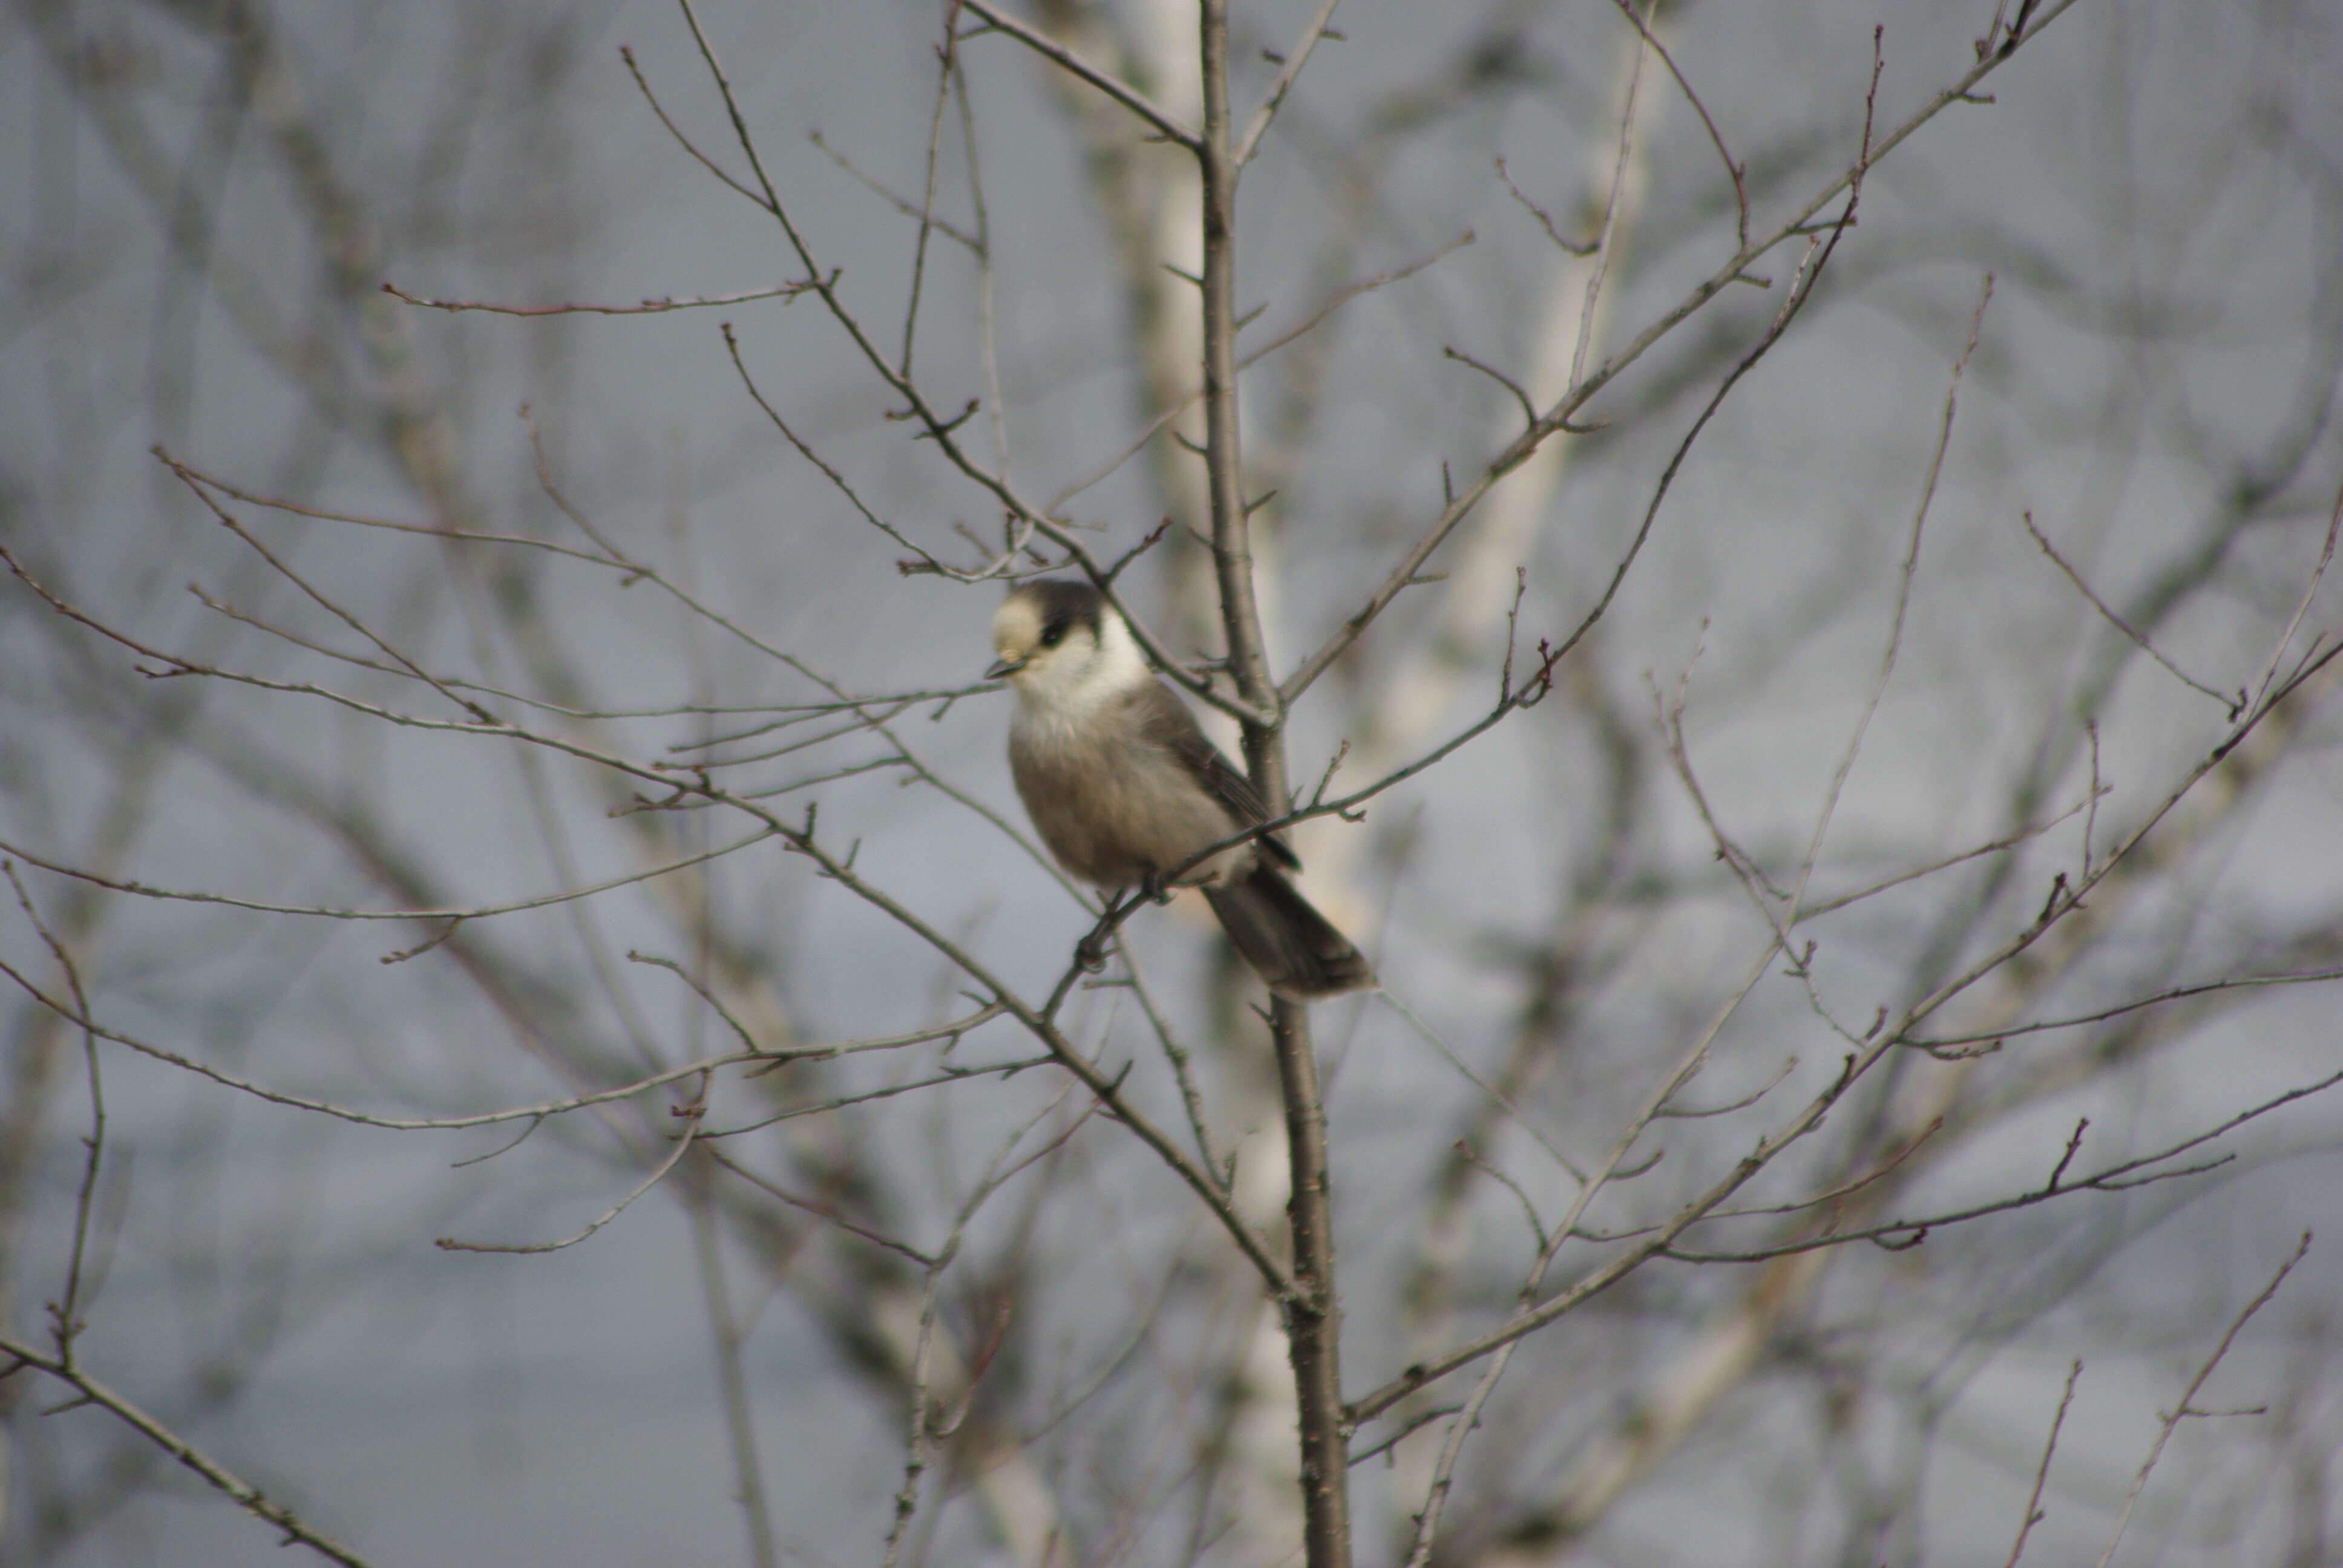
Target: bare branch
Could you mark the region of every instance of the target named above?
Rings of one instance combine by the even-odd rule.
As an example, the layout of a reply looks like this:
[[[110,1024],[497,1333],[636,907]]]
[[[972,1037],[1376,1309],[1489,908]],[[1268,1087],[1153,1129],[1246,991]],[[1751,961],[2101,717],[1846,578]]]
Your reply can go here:
[[[413,306],[449,312],[485,312],[520,317],[538,317],[588,314],[613,316],[657,314],[678,310],[730,306],[772,298],[792,300],[814,286],[802,282],[717,296],[678,298],[673,297],[648,297],[631,306],[573,303],[537,307],[522,307],[476,301],[455,301],[418,297],[385,281],[382,291]]]
[[[1976,1044],[2102,1021],[2176,1000],[2220,992],[2275,986],[2323,983],[2343,980],[2343,968],[2277,975],[2233,977],[2181,986],[2088,1013],[2016,1025],[1975,1034],[1936,1037],[1906,1037],[1906,1043],[1927,1050]]]
[[[1363,1421],[1431,1382],[1484,1356],[1564,1315],[1670,1247],[1677,1235],[1710,1213],[1792,1143],[1805,1136],[1909,1029],[2031,946],[2087,893],[2122,865],[2153,829],[2213,769],[2218,766],[2274,709],[2343,653],[2339,645],[2282,684],[2177,784],[2170,794],[2046,920],[2036,921],[1907,1008],[1893,1027],[1875,1031],[1871,1041],[1848,1057],[1840,1077],[1776,1132],[1767,1135],[1712,1187],[1684,1205],[1660,1229],[1549,1299],[1523,1308],[1499,1327],[1410,1369],[1348,1407],[1353,1422]],[[2246,1120],[2343,1081],[2340,1074],[2246,1112]],[[1679,1069],[1661,1103],[1701,1058],[1720,1018]],[[2162,1153],[2164,1160],[2240,1124],[2237,1119]],[[1734,1007],[1768,966],[1775,945],[1735,995]],[[1875,1229],[1882,1234],[1918,1229],[1919,1221]],[[1571,1233],[1575,1216],[1556,1230],[1557,1241]],[[2117,1180],[2121,1172],[2100,1172],[2100,1182]]]
[[[1203,1167],[1226,1187],[1229,1180],[1228,1166],[1214,1152],[1201,1093],[1196,1083],[1190,1057],[1155,997],[1135,954],[1128,943],[1117,942],[1118,950],[1129,976],[1133,993],[1164,1053],[1177,1084]]]
[[[1615,5],[1667,67],[1684,95],[1698,115],[1730,178],[1735,197],[1738,244],[1745,250],[1749,236],[1749,203],[1746,184],[1746,164],[1735,162],[1710,112],[1647,21],[1637,14],[1633,0],[1613,0]]]
[[[364,621],[327,597],[263,544],[214,500],[208,488],[198,483],[173,459],[157,448],[156,453],[216,519],[303,593],[370,642],[417,680],[427,685],[482,723],[495,723],[495,718],[485,707],[441,683],[370,628]]]
[[[1305,27],[1298,43],[1286,54],[1276,80],[1231,153],[1232,165],[1240,171],[1256,154],[1262,138],[1320,39],[1330,35],[1327,25],[1340,0],[1321,0],[1320,5]]]
[[[2192,1401],[2228,1351],[2242,1328],[2274,1295],[2295,1266],[2307,1255],[2313,1235],[2306,1230],[2291,1256],[2230,1325],[2212,1354],[2191,1381],[2173,1410],[2164,1416],[2157,1434],[2122,1504],[2113,1533],[2097,1561],[2097,1568],[2107,1568],[2124,1533],[2136,1503],[2168,1440],[2185,1417],[2214,1413],[2192,1408]]]
[[[250,1513],[282,1532],[285,1544],[301,1544],[321,1557],[349,1568],[372,1568],[357,1552],[304,1523],[290,1509],[268,1500],[258,1488],[241,1479],[153,1416],[85,1372],[0,1332],[0,1351],[13,1359],[12,1371],[29,1368],[42,1372],[71,1387],[79,1397],[75,1402],[104,1409],[164,1452]]]
[[[89,1005],[80,970],[70,950],[45,920],[24,886],[13,863],[0,860],[0,874],[5,874],[18,904],[55,959],[64,977],[83,1025],[81,1031],[89,1103],[90,1130],[84,1141],[83,1173],[76,1190],[73,1231],[64,1291],[58,1300],[48,1304],[58,1363],[72,1368],[75,1342],[84,1326],[79,1315],[94,1201],[106,1144],[106,1113],[94,1029],[88,1023]]]
[[[977,581],[996,574],[983,568],[972,572],[961,572],[946,564],[882,518],[865,504],[841,475],[812,450],[764,397],[741,358],[739,346],[729,322],[719,327],[729,357],[746,390],[767,417],[805,459],[815,466],[866,521],[904,548],[912,551],[924,569],[964,581]]]
[[[2154,647],[2147,638],[2130,625],[2093,591],[2072,565],[2065,559],[2034,521],[2030,509],[2022,514],[2023,524],[2040,548],[2061,570],[2085,598],[2109,622],[2183,684],[2226,705],[2233,720],[2249,700],[2243,691],[2227,695],[2190,677]]]
[[[1868,170],[1937,115],[1971,96],[1975,87],[2010,56],[2007,49],[1984,59],[1875,142],[1871,136],[1869,99],[1862,149],[1854,162],[1772,231],[1745,246],[1599,367],[1575,380],[1530,429],[1489,460],[1479,474],[1453,496],[1391,569],[1367,605],[1343,623],[1281,685],[1281,694],[1289,704],[1319,678],[1421,569],[1422,566],[1503,475],[1519,467],[1575,413],[1664,337],[1739,278],[1752,263],[1791,237],[1827,232],[1834,246],[1853,217],[1853,202]],[[2029,42],[2069,9],[2077,0],[2054,0],[2019,41]],[[1852,198],[1846,211],[1817,228],[1815,216],[1844,194]],[[1804,297],[1795,286],[1791,298]]]
[[[2270,687],[2299,626],[2314,602],[2325,575],[2334,558],[2339,530],[2343,530],[2343,489],[2338,489],[2336,503],[2331,511],[2319,558],[2309,578],[2296,609],[2278,640],[2264,672],[2253,689],[2252,701],[2258,704]]]
[[[1347,285],[1337,290],[1302,320],[1277,337],[1242,356],[1236,364],[1240,371],[1248,368],[1308,334],[1351,299],[1413,275],[1475,240],[1473,231],[1469,231],[1413,263]],[[1093,471],[1054,496],[1042,509],[1054,516],[1071,499],[1111,476],[1203,396],[1198,387],[1170,404],[1106,465]]]
[[[1564,237],[1549,213],[1528,196],[1512,178],[1503,157],[1500,156],[1494,160],[1495,170],[1517,203],[1535,216],[1554,244],[1567,255],[1582,258],[1592,256],[1599,245],[1599,240],[1574,242]]]
[[[634,1189],[578,1232],[559,1240],[546,1242],[508,1244],[465,1241],[449,1236],[437,1239],[434,1245],[444,1251],[532,1254],[559,1251],[586,1241],[607,1225],[669,1174],[689,1150],[706,1111],[707,1080],[703,1077],[699,1094],[689,1104],[670,1108],[670,1113],[683,1121],[684,1130],[671,1152]]]
[[[215,893],[165,889],[136,881],[106,878],[42,856],[1,839],[0,850],[47,871],[108,890],[153,900],[222,906],[260,912],[355,921],[405,920],[429,922],[480,920],[576,901],[719,859],[774,837],[772,829],[763,829],[738,840],[656,867],[574,890],[494,905],[410,910],[367,910],[287,904]]]
[[[1885,698],[1896,662],[1920,555],[1923,533],[1954,430],[1960,382],[1976,346],[1994,284],[1990,272],[1985,277],[1966,342],[1951,371],[1939,432],[1911,528],[1909,544],[1901,570],[1891,624],[1877,678],[1829,783],[1790,899],[1790,916],[1794,920],[1813,874],[1830,823],[1869,726]],[[1760,899],[1761,910],[1771,920],[1772,912]]]
[[[1011,16],[984,0],[959,0],[965,9],[983,18],[994,29],[1012,37],[1121,104],[1149,123],[1165,139],[1195,152],[1202,145],[1198,134],[1159,107],[1129,84],[1084,60],[1047,35]]]
[[[769,191],[762,196],[733,177],[704,153],[687,136],[668,114],[649,87],[631,48],[622,45],[618,53],[650,109],[677,143],[720,183],[769,212],[773,210]]]
[[[2343,1082],[2342,1072],[2256,1104],[2211,1129],[2150,1154],[2127,1160],[2077,1180],[2061,1180],[2079,1144],[2079,1128],[2045,1184],[2018,1194],[1936,1215],[1909,1220],[1898,1219],[1858,1229],[1837,1230],[1777,1245],[1740,1251],[1697,1251],[1669,1245],[1665,1254],[1679,1261],[1696,1262],[1755,1262],[1865,1240],[1886,1244],[1897,1250],[1916,1244],[1928,1232],[1976,1219],[2035,1206],[2069,1194],[2086,1191],[2118,1191],[2205,1172],[2230,1161],[2235,1155],[2165,1171],[2153,1169],[2288,1105],[2318,1094]]]
[[[925,222],[934,229],[974,253],[982,255],[986,247],[981,241],[944,219],[923,212],[920,206],[905,199],[856,165],[816,130],[809,134],[809,140],[848,174],[892,206],[904,216]]]
[[[1378,994],[1443,1055],[1443,1059],[1462,1076],[1500,1107],[1570,1175],[1583,1186],[1589,1181],[1586,1173],[1560,1149],[1513,1101],[1477,1073],[1430,1026],[1386,988]]]
[[[2079,1358],[2072,1363],[2053,1420],[2013,1549],[2004,1568],[2016,1568],[2032,1528],[2046,1517],[2039,1505],[2047,1473],[2063,1423],[2073,1398],[2083,1363]]]
[[[1511,394],[1523,410],[1527,427],[1534,427],[1538,417],[1535,406],[1520,384],[1472,356],[1450,346],[1442,349],[1445,357],[1466,365],[1498,383]]]

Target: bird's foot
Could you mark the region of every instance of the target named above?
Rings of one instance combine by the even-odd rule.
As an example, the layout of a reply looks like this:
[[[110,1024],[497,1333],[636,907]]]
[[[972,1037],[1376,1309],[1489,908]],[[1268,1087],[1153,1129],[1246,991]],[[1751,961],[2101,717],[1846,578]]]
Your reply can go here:
[[[1108,896],[1105,909],[1097,923],[1078,943],[1074,951],[1075,961],[1086,972],[1098,972],[1105,967],[1108,944],[1123,917],[1132,906],[1124,901],[1118,890]]]

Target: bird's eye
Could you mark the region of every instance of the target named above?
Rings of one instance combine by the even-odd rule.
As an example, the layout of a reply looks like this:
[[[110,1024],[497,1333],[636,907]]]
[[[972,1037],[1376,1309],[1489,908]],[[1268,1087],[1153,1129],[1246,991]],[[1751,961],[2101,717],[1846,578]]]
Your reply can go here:
[[[1062,625],[1052,625],[1044,629],[1041,638],[1041,645],[1046,648],[1055,648],[1061,643],[1066,634],[1066,627]]]

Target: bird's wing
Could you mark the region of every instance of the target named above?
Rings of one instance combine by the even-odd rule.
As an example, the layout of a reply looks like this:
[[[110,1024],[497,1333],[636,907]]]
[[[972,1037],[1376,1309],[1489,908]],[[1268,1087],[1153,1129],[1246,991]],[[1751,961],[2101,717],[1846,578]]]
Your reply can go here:
[[[1131,713],[1142,738],[1173,756],[1204,791],[1224,806],[1242,827],[1264,821],[1271,816],[1250,778],[1224,759],[1205,735],[1188,709],[1168,687],[1157,680],[1150,680],[1142,687],[1135,688],[1130,699]],[[1299,859],[1280,837],[1264,835],[1257,840],[1271,858],[1291,868],[1299,868]]]

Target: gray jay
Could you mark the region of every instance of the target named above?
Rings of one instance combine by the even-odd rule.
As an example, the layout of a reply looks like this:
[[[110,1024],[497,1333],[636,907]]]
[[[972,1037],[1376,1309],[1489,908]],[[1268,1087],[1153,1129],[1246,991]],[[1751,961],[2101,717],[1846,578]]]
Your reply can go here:
[[[1071,875],[1108,890],[1161,890],[1163,879],[1197,852],[1270,817],[1252,781],[1219,754],[1179,698],[1154,676],[1122,618],[1086,582],[1041,579],[1014,588],[994,617],[990,637],[999,658],[987,676],[1008,678],[1017,697],[1008,753],[1017,789],[1043,843]],[[1177,873],[1178,885],[1199,886],[1238,952],[1274,991],[1305,1000],[1378,985],[1360,950],[1296,890],[1285,873],[1300,863],[1282,839],[1264,834]]]

